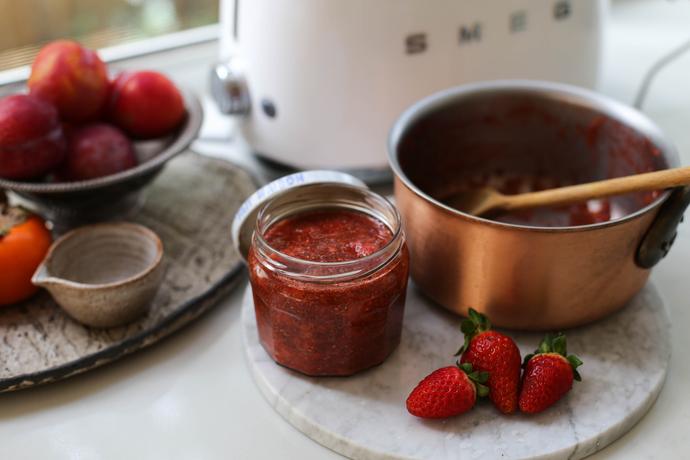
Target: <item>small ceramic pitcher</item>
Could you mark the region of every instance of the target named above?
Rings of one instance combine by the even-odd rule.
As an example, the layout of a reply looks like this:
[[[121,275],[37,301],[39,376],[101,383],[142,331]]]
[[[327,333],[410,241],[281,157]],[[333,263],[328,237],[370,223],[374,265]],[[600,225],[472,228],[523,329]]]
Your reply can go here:
[[[105,223],[82,227],[65,234],[53,244],[46,258],[38,268],[32,279],[33,283],[48,290],[58,304],[74,319],[86,325],[96,327],[112,327],[126,324],[144,313],[150,305],[160,285],[164,275],[163,246],[158,236],[151,230],[140,225],[128,223]]]

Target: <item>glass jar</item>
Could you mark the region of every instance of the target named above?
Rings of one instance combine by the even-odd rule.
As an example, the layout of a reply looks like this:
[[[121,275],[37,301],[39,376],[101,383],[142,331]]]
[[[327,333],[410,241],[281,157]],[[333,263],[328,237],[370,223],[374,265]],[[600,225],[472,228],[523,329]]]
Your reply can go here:
[[[258,214],[248,258],[248,263],[260,341],[267,352],[277,363],[309,375],[350,375],[381,363],[396,347],[400,340],[409,267],[409,257],[398,211],[387,200],[365,188],[341,184],[311,184],[290,189],[274,197],[263,206]],[[390,232],[390,240],[375,251],[362,257],[332,262],[319,262],[310,257],[298,258],[279,251],[266,240],[267,232],[280,221],[316,211],[342,211],[340,215],[344,220],[352,212],[365,214],[383,224]],[[356,232],[345,220],[343,230],[356,240]],[[302,250],[312,250],[308,244]],[[350,241],[355,247],[359,242]]]

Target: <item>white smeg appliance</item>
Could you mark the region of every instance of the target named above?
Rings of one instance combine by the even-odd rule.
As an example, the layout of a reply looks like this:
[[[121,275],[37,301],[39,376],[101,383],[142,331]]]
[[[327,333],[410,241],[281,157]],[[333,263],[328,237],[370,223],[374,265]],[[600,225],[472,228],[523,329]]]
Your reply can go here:
[[[212,72],[212,89],[222,111],[240,116],[240,130],[253,150],[262,157],[297,168],[335,168],[349,170],[383,170],[387,167],[386,142],[392,123],[405,108],[417,100],[441,89],[472,81],[502,78],[529,78],[559,81],[590,87],[595,85],[598,76],[603,24],[607,5],[606,0],[221,0],[221,62]]]

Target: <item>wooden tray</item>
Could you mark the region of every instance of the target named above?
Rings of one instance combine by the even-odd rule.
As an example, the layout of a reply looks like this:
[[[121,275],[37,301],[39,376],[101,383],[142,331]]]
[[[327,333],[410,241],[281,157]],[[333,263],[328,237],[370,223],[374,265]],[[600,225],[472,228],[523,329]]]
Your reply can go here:
[[[46,292],[42,292],[23,304],[0,309],[0,392],[12,391],[63,379],[111,362],[154,343],[197,318],[228,293],[241,266],[241,260],[232,247],[230,240],[230,227],[233,215],[244,199],[255,190],[255,184],[246,172],[227,162],[187,152],[173,160],[146,191],[144,204],[130,220],[146,225],[157,233],[164,243],[167,268],[166,277],[147,315],[127,326],[108,329],[92,329],[81,325],[66,315]]]

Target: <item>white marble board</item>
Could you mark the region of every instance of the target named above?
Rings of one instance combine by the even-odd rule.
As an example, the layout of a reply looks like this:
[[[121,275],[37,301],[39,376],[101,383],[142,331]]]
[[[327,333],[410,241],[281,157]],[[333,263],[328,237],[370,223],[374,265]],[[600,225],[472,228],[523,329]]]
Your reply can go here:
[[[651,407],[663,385],[670,356],[670,324],[662,300],[653,285],[649,284],[625,309],[604,320],[588,326],[567,331],[569,352],[578,354],[585,363],[580,369],[583,378],[564,399],[543,413],[535,416],[520,415],[502,416],[487,401],[481,403],[470,412],[448,420],[428,421],[415,418],[406,412],[405,400],[409,392],[422,378],[433,370],[453,363],[453,355],[461,341],[458,317],[447,312],[422,296],[414,286],[409,288],[402,339],[399,347],[382,365],[355,376],[344,378],[310,378],[275,364],[259,344],[250,286],[245,292],[242,315],[244,342],[248,365],[261,392],[279,414],[310,438],[343,455],[360,459],[420,458],[449,459],[579,459],[598,451],[627,432]],[[535,349],[542,334],[512,333],[523,355]]]

